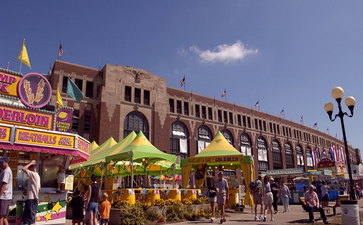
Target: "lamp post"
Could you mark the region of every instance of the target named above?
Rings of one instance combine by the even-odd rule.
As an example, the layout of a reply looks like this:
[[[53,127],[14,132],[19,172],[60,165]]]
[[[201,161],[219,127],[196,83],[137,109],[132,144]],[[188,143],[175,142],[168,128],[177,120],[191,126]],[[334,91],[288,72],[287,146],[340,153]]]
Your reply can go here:
[[[345,115],[352,118],[353,114],[354,106],[356,102],[354,97],[350,96],[349,96],[345,99],[345,103],[350,111],[350,115],[349,115],[345,112],[342,111],[341,102],[342,98],[344,94],[344,90],[340,87],[339,88],[338,86],[333,89],[331,93],[333,98],[337,101],[338,105],[338,109],[340,111],[332,119],[332,115],[334,108],[333,103],[329,102],[325,104],[324,108],[328,115],[330,120],[333,122],[338,117],[340,118],[345,147],[346,157],[348,167],[348,171],[350,183],[350,200],[356,200],[354,191],[353,186],[353,181],[351,167],[350,163],[348,147],[347,142],[344,123],[343,117]]]

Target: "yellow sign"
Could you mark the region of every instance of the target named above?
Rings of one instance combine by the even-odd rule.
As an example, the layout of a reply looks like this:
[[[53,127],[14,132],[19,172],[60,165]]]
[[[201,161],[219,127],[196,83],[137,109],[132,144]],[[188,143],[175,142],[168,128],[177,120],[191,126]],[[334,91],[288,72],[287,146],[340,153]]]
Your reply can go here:
[[[75,175],[66,175],[65,184],[65,190],[69,190],[71,191],[73,190],[74,176]]]
[[[219,156],[201,157],[189,157],[188,160],[188,164],[222,164],[238,162],[243,163],[244,161],[244,156],[242,155],[235,155],[231,156]]]
[[[49,132],[43,132],[39,131],[22,129],[18,128],[16,132],[15,143],[21,143],[33,145],[43,146],[65,148],[70,149],[74,149],[75,138],[74,136],[62,134],[62,135]]]
[[[0,72],[0,94],[16,97],[18,97],[17,87],[19,82],[21,78],[22,77],[18,76],[2,72]]]
[[[0,141],[6,141],[6,142],[10,141],[10,135],[11,129],[10,127],[0,126]]]
[[[89,155],[90,151],[90,146],[89,142],[88,142],[84,140],[79,137],[77,139],[77,150],[78,150],[85,153]]]
[[[9,124],[20,125],[35,128],[39,128],[44,129],[51,130],[52,126],[53,119],[53,115],[49,114],[42,113],[35,111],[30,111],[8,106],[0,105],[0,122],[3,123]]]

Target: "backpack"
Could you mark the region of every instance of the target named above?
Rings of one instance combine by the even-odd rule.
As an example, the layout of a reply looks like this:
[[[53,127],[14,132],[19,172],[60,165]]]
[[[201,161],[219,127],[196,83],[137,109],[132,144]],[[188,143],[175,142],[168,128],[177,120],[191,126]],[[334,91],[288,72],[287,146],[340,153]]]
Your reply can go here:
[[[249,187],[251,191],[255,190],[257,183],[256,185],[256,180],[254,180],[250,182]]]

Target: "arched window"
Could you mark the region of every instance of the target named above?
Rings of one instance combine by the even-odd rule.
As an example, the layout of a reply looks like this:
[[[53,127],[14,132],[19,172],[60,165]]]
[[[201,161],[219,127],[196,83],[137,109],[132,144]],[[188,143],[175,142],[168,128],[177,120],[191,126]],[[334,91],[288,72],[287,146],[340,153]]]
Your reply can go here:
[[[258,161],[258,167],[259,171],[267,171],[268,169],[268,162],[267,145],[265,139],[262,137],[258,137],[257,142]]]
[[[172,124],[170,128],[170,153],[179,156],[183,159],[187,158],[189,156],[188,143],[188,137],[189,137],[187,129],[185,125],[181,122],[177,121]]]
[[[298,167],[304,167],[304,159],[302,149],[300,145],[297,145],[296,147],[297,163]]]
[[[314,167],[313,163],[312,152],[310,147],[306,147],[306,151],[307,165],[308,169],[313,169]]]
[[[273,165],[274,169],[281,169],[283,168],[282,159],[281,148],[279,143],[276,139],[272,141],[272,151],[273,161]]]
[[[212,140],[212,136],[211,132],[208,127],[204,126],[200,126],[198,129],[197,135],[196,140],[197,138],[197,147],[198,151],[197,154],[202,151],[205,147],[207,147]]]
[[[294,168],[294,166],[293,153],[292,148],[290,143],[286,142],[285,145],[285,151],[286,163],[286,167],[289,168]]]
[[[243,155],[247,155],[252,156],[251,144],[251,140],[249,136],[247,135],[249,134],[243,133],[240,137],[240,150]]]
[[[229,143],[230,144],[233,146],[234,146],[234,143],[232,135],[228,130],[225,129],[221,131],[221,132],[224,137]]]
[[[148,122],[146,118],[143,114],[139,112],[133,111],[134,112],[130,112],[126,117],[124,123],[124,130],[123,132],[124,138],[133,131],[134,131],[137,133],[140,131],[142,131],[145,136],[145,137],[149,139],[149,127]]]

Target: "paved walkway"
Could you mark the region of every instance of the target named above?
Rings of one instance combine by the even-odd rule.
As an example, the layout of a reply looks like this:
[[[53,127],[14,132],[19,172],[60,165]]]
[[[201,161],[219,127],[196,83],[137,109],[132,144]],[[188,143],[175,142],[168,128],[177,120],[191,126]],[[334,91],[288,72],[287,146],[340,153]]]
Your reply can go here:
[[[270,215],[267,215],[267,222],[259,221],[254,221],[254,213],[252,213],[250,207],[245,208],[244,212],[237,212],[227,211],[227,222],[223,223],[223,225],[244,224],[268,225],[297,224],[309,224],[308,221],[309,217],[307,212],[303,211],[301,205],[290,205],[290,212],[286,213],[282,213],[274,214],[274,221],[270,221]],[[201,224],[199,225],[208,224],[219,224],[219,220],[217,220],[213,223],[206,219],[195,221],[188,221],[177,223],[172,224],[179,225],[184,225]],[[334,218],[332,210],[331,210],[330,214],[327,214],[328,221],[332,222],[336,222],[332,224],[337,224],[336,221],[341,221],[340,219],[336,220],[332,219]],[[317,211],[314,215],[316,220],[315,224],[323,224],[323,222],[320,218],[320,215]],[[358,203],[360,212],[363,212],[363,198]],[[71,220],[67,220],[65,225],[72,225]],[[340,208],[337,208],[338,217],[340,217]],[[279,205],[279,210],[283,211],[282,205]],[[359,218],[362,220],[363,218]]]

